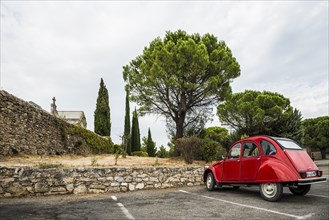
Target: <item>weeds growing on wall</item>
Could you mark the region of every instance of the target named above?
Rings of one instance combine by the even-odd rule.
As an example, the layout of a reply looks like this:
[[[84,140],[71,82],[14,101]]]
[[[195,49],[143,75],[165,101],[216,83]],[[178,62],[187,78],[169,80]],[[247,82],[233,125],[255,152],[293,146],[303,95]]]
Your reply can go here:
[[[103,137],[96,134],[88,130],[78,126],[72,126],[67,130],[67,134],[76,136],[81,137],[84,141],[79,140],[75,146],[75,147],[79,147],[83,148],[90,149],[91,153],[95,154],[106,153],[113,153],[114,151],[114,146],[112,141],[110,137]]]

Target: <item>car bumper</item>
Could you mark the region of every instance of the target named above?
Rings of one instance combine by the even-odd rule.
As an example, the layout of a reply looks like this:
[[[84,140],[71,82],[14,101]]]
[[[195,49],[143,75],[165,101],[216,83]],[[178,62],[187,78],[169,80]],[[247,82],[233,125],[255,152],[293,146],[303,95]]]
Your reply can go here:
[[[323,177],[320,177],[316,178],[312,178],[302,179],[298,179],[298,181],[297,185],[308,185],[313,184],[322,183],[327,181],[327,178]]]

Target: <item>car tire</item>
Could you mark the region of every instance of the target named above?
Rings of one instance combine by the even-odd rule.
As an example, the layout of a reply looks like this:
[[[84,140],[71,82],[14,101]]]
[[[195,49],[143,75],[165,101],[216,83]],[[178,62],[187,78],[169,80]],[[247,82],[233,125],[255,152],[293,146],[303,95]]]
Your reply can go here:
[[[273,202],[277,201],[282,197],[283,193],[283,187],[281,183],[263,183],[265,184],[260,184],[260,193],[262,198],[268,201]]]
[[[303,196],[307,194],[310,191],[311,185],[303,185],[301,186],[296,187],[298,188],[290,187],[289,186],[289,190],[295,195]]]
[[[206,182],[206,186],[208,191],[213,191],[215,188],[215,183],[216,185],[214,177],[212,173],[213,172],[209,172],[207,175]]]

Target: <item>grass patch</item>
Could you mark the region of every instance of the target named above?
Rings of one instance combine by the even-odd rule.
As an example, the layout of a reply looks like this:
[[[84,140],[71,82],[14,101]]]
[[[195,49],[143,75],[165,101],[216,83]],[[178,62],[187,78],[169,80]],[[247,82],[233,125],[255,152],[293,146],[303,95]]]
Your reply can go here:
[[[59,163],[61,164],[57,164],[43,163],[39,163],[38,167],[41,169],[48,169],[55,168],[59,168],[63,167],[63,164]]]

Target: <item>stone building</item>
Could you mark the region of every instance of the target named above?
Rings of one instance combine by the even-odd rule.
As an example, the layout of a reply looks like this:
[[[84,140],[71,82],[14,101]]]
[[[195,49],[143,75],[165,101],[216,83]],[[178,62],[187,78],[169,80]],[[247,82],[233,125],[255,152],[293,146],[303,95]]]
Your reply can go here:
[[[52,98],[53,102],[51,105],[51,109],[50,113],[55,116],[62,119],[71,124],[78,125],[84,128],[88,127],[87,126],[86,118],[84,112],[82,111],[59,111],[57,110],[56,101],[55,97]]]

